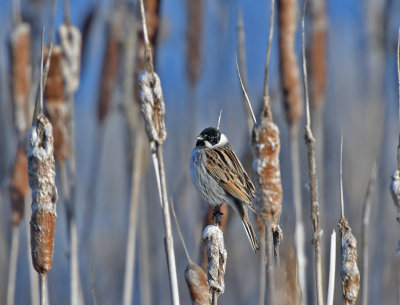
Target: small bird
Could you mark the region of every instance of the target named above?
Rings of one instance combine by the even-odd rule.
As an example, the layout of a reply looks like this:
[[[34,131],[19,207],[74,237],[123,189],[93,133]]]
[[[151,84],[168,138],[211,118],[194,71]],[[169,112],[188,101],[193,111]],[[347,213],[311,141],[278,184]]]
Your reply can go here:
[[[239,214],[252,248],[256,252],[259,248],[258,241],[254,230],[249,218],[248,208],[255,211],[251,201],[255,196],[255,188],[249,177],[232,149],[226,136],[217,129],[210,127],[203,130],[197,138],[196,145],[191,154],[190,165],[190,171],[192,182],[205,200],[211,205],[216,207],[226,203],[230,204]]]

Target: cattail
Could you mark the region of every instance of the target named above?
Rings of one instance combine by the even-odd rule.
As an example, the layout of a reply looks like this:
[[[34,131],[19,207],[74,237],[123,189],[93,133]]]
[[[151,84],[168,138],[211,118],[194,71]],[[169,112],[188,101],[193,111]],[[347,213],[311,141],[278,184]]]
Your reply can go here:
[[[12,213],[12,221],[13,225],[19,225],[24,213],[25,197],[28,190],[28,167],[26,154],[24,149],[20,143],[17,148],[17,153],[15,161],[9,188],[10,194],[10,198]]]
[[[213,291],[212,300],[213,298],[213,304],[216,304],[216,301],[219,295],[224,293],[225,289],[224,277],[225,273],[226,264],[227,256],[227,252],[224,246],[224,239],[222,230],[216,225],[208,225],[204,230],[202,234],[202,239],[206,245],[208,260],[208,283],[210,287]]]
[[[185,270],[185,279],[189,289],[190,296],[192,301],[192,305],[208,305],[211,303],[209,291],[209,286],[207,280],[207,275],[202,268],[193,262],[189,261],[187,266]]]
[[[187,70],[189,82],[193,85],[197,82],[201,71],[202,65],[202,52],[203,30],[203,14],[204,10],[203,5],[203,1],[189,0],[187,3],[187,44],[186,48],[187,64]]]
[[[182,244],[184,249],[188,264],[185,270],[185,278],[190,294],[193,305],[209,305],[211,301],[209,291],[209,286],[207,280],[207,275],[203,269],[199,266],[193,262],[189,255],[189,253],[185,243],[183,237],[176,215],[174,205],[171,199],[171,208],[172,212]]]
[[[45,111],[53,127],[54,143],[54,152],[56,160],[61,164],[68,157],[70,149],[68,143],[68,129],[67,129],[69,118],[69,114],[68,107],[65,102],[63,73],[62,64],[63,56],[61,46],[54,45],[50,60],[50,67],[46,84],[44,89],[45,107]],[[45,59],[47,58],[48,48],[45,51]]]
[[[62,71],[64,82],[64,92],[68,95],[75,93],[79,86],[80,79],[81,51],[81,41],[82,41],[80,32],[78,28],[72,25],[62,24],[59,28],[59,34],[61,47],[63,55],[62,60]]]
[[[301,84],[300,73],[295,50],[295,43],[298,13],[297,2],[294,0],[278,0],[278,4],[279,46],[279,58],[281,79],[281,83],[283,94],[286,118],[290,126],[295,126],[298,122],[302,114],[303,101],[301,95]]]
[[[311,100],[311,105],[313,110],[317,110],[323,105],[326,83],[326,21],[325,0],[312,0],[310,3],[311,27],[310,31],[311,33],[308,55],[310,63],[310,78]]]
[[[141,104],[141,111],[145,121],[145,127],[152,151],[151,153],[156,175],[160,201],[163,215],[165,234],[165,242],[167,261],[169,273],[169,279],[172,304],[179,305],[179,292],[177,280],[175,257],[169,210],[164,162],[163,149],[162,145],[167,135],[164,119],[165,111],[165,106],[159,77],[154,71],[154,67],[152,55],[152,51],[147,30],[145,12],[143,0],[141,0],[140,5],[142,21],[143,38],[145,43],[145,52],[144,56],[145,70],[140,73],[139,78]]]
[[[158,143],[163,143],[167,135],[164,119],[165,111],[165,106],[161,86],[160,80],[158,76],[155,72],[149,72],[144,69],[139,76],[139,85],[141,89],[140,94],[142,103],[141,104],[141,110],[145,120],[146,131],[150,141],[155,141]]]
[[[215,224],[215,221],[213,217],[214,215],[214,211],[215,211],[213,206],[209,205],[206,212],[203,223],[203,227],[207,227],[206,226]],[[223,204],[225,205],[220,206],[220,211],[224,217],[221,217],[221,223],[220,227],[223,232],[224,232],[227,224],[227,222],[229,211],[227,204]],[[205,245],[203,244],[200,248],[200,257],[201,257],[200,261],[203,268],[205,271],[207,268],[208,262],[207,251]]]
[[[277,126],[267,114],[267,111],[264,110],[260,123],[254,126],[252,134],[252,145],[255,156],[253,165],[256,173],[256,196],[255,203],[257,210],[264,220],[268,220],[278,227],[279,221],[282,210],[282,191],[280,167],[279,159],[280,147],[279,130]]]
[[[343,184],[342,170],[343,158],[343,134],[341,138],[340,155],[340,187],[341,209],[341,218],[339,224],[341,239],[341,268],[342,288],[344,301],[345,305],[352,305],[356,303],[360,285],[360,273],[357,264],[358,259],[357,248],[357,241],[352,233],[351,228],[344,214]]]
[[[10,43],[11,47],[11,57],[12,65],[11,63],[12,77],[12,93],[14,113],[14,122],[19,139],[23,138],[28,125],[28,108],[27,101],[29,92],[31,77],[30,50],[30,26],[25,23],[19,23],[15,28],[11,35]]]
[[[344,301],[344,304],[349,305],[355,304],[358,295],[360,284],[360,273],[357,264],[358,260],[357,249],[357,241],[353,234],[352,234],[350,226],[346,218],[342,217],[339,224],[340,231],[341,237],[341,245],[342,249],[341,258],[341,269],[342,285]]]
[[[32,258],[34,269],[40,274],[46,274],[52,267],[56,213],[57,190],[55,183],[55,163],[53,154],[54,150],[53,129],[51,123],[43,114],[39,114],[36,119],[31,129],[29,140],[28,165],[29,183],[32,190],[32,201],[31,234]]]
[[[101,123],[109,112],[110,105],[116,81],[118,71],[120,51],[121,48],[119,40],[122,32],[122,10],[117,8],[118,9],[113,10],[108,28],[106,47],[105,53],[103,61],[102,74],[97,112],[98,121]]]

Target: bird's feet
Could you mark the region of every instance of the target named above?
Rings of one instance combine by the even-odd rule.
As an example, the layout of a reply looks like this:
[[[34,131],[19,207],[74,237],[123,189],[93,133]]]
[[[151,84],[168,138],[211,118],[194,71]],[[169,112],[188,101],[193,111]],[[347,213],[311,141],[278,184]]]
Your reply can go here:
[[[219,226],[220,227],[222,222],[222,218],[223,212],[222,214],[220,207],[221,209],[221,205],[217,205],[219,206],[215,206],[213,210],[213,214],[212,219],[214,220],[215,224]]]

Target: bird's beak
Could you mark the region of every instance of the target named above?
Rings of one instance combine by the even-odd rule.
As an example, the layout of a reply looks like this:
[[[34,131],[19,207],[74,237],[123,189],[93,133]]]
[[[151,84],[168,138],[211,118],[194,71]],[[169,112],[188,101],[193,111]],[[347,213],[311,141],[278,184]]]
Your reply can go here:
[[[201,136],[199,136],[195,139],[199,140],[203,140],[204,138]]]

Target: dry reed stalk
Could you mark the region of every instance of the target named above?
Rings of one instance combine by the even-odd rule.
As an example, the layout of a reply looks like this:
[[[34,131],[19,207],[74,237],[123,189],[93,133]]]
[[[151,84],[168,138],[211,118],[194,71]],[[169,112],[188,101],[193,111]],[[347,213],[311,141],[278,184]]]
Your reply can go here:
[[[326,81],[326,15],[325,0],[310,0],[310,17],[311,21],[310,26],[310,41],[308,51],[308,56],[310,64],[310,76],[311,106],[314,112],[318,112],[323,106],[325,93]]]
[[[159,28],[159,24],[160,0],[144,0],[145,13],[145,17],[147,21],[147,38],[150,45],[153,50],[157,50],[157,40]],[[146,42],[145,41],[146,39],[141,31],[139,31],[139,43],[138,58],[137,69],[138,75],[145,67],[145,60],[143,60],[145,57]],[[155,63],[155,58],[152,59]],[[156,54],[153,54],[155,57]]]
[[[67,176],[65,164],[61,164],[61,177],[63,181],[63,195],[66,211],[68,239],[70,244],[70,270],[71,304],[75,305],[84,303],[83,298],[79,294],[81,287],[81,282],[79,274],[78,249],[78,236],[75,215],[76,170],[75,147],[75,131],[74,108],[74,100],[73,96],[79,86],[80,78],[81,42],[81,35],[79,30],[70,23],[69,12],[69,1],[64,1],[65,7],[64,13],[65,15],[65,23],[60,26],[58,30],[62,54],[61,64],[63,79],[65,102],[67,109],[67,125],[64,127],[67,132],[66,138],[69,149],[69,176]],[[68,187],[66,179],[70,182]]]
[[[65,102],[64,89],[64,83],[62,69],[62,60],[63,56],[61,47],[57,45],[54,45],[50,60],[50,68],[48,74],[47,82],[45,83],[44,96],[46,102],[45,105],[45,112],[49,119],[53,127],[54,143],[54,152],[56,160],[62,165],[70,153],[70,149],[68,141],[68,127],[69,117],[68,108]],[[47,59],[48,53],[48,48],[45,51],[45,59]]]
[[[279,40],[279,51],[280,55],[279,59],[280,67],[281,83],[284,99],[285,112],[288,123],[294,129],[302,115],[303,102],[301,94],[301,83],[299,67],[295,49],[295,43],[298,15],[298,11],[297,2],[294,0],[278,0],[278,18],[279,32],[278,36]]]
[[[16,159],[14,163],[11,180],[9,186],[10,198],[12,213],[12,222],[13,226],[18,226],[24,214],[25,197],[27,193],[29,185],[28,176],[28,167],[26,153],[24,149],[20,143],[17,148],[17,152]]]
[[[11,34],[10,44],[11,46],[11,61],[12,83],[12,92],[14,115],[14,124],[16,128],[17,134],[20,141],[24,138],[28,124],[28,100],[31,78],[30,47],[30,26],[25,23],[18,23]]]
[[[317,303],[319,305],[323,305],[322,275],[321,249],[320,240],[322,235],[322,231],[319,226],[320,219],[319,218],[319,214],[318,187],[316,173],[315,148],[315,140],[312,133],[311,126],[310,109],[309,104],[308,85],[305,50],[305,14],[307,1],[305,0],[303,4],[302,21],[302,48],[303,76],[306,107],[306,113],[305,140],[308,152],[308,163],[310,195],[311,211],[311,215],[314,234],[313,233],[313,238],[315,265],[315,275],[316,281]]]
[[[301,288],[302,300],[303,305],[308,303],[307,296],[307,287],[306,272],[307,261],[305,253],[305,234],[303,214],[299,157],[298,136],[298,126],[302,113],[303,102],[301,94],[301,83],[299,67],[295,48],[298,14],[297,2],[294,0],[278,0],[279,51],[280,55],[279,58],[281,85],[283,93],[284,105],[286,117],[290,130],[290,144],[292,175],[292,187],[293,201],[296,219],[295,224],[295,241],[296,253],[299,270],[299,283]]]
[[[204,7],[203,1],[189,0],[187,3],[187,26],[188,24],[187,33],[187,43],[186,47],[187,65],[186,64],[189,82],[192,86],[197,83],[200,74],[202,69],[202,56],[203,34],[203,23]]]
[[[128,163],[131,164],[131,169],[132,174],[131,181],[130,206],[128,232],[128,237],[126,249],[125,270],[123,294],[123,304],[132,304],[134,282],[137,230],[138,201],[139,191],[143,186],[143,182],[139,181],[143,172],[144,154],[143,155],[144,135],[141,125],[142,121],[140,116],[138,104],[135,99],[135,86],[132,86],[135,72],[137,41],[137,19],[129,12],[126,17],[128,24],[126,39],[124,39],[122,48],[123,52],[123,56],[122,61],[124,62],[123,71],[123,91],[122,106],[123,112],[128,129],[129,157]]]
[[[252,114],[248,106],[247,107],[245,92],[249,91],[248,90],[247,85],[246,53],[245,44],[245,35],[243,18],[242,11],[239,7],[237,18],[237,42],[239,62],[238,66],[241,72],[241,76],[243,85],[242,95],[243,105],[245,110],[246,116],[246,120],[250,136],[253,127],[253,123]]]
[[[398,168],[393,175],[390,187],[391,192],[393,201],[397,209],[397,220],[400,224],[400,131],[399,134],[399,140],[397,150],[397,154]],[[399,29],[397,49],[397,61],[398,83],[398,88],[399,102],[398,107],[399,107],[398,111],[399,111],[398,117],[399,123],[399,131],[400,129],[400,27]]]
[[[141,90],[140,94],[141,100],[141,111],[144,118],[146,132],[149,139],[152,155],[153,164],[155,169],[159,194],[163,215],[165,234],[166,234],[165,241],[170,288],[172,304],[175,305],[179,304],[179,296],[176,269],[175,257],[169,210],[163,153],[163,149],[162,145],[167,135],[164,118],[165,112],[165,106],[159,76],[154,72],[153,63],[152,52],[148,36],[143,0],[141,0],[140,4],[143,29],[143,35],[145,42],[145,54],[144,59],[145,65],[145,69],[139,76],[139,85]]]
[[[282,254],[281,264],[277,266],[276,279],[277,282],[276,287],[276,294],[277,296],[275,304],[279,305],[285,305],[289,304],[294,305],[300,305],[300,290],[298,284],[298,269],[296,257],[294,248],[291,246],[289,247],[283,247]]]
[[[26,238],[26,250],[29,269],[30,292],[30,304],[33,305],[40,305],[39,286],[39,279],[35,270],[32,264],[31,253],[31,246],[30,239],[31,238]],[[30,219],[27,217],[25,217],[25,221],[26,235],[28,237],[30,236]],[[27,195],[25,202],[25,208],[28,209],[30,208],[30,200]]]
[[[341,279],[344,302],[345,305],[354,305],[357,299],[360,285],[360,273],[357,264],[358,260],[357,247],[357,241],[352,233],[351,228],[344,214],[343,185],[342,168],[343,160],[342,162],[343,148],[343,136],[342,134],[340,152],[340,186],[341,208],[341,218],[338,224],[340,230],[341,240]]]
[[[265,301],[266,281],[266,262],[267,264],[266,257],[266,227],[263,218],[258,215],[256,215],[257,222],[256,223],[260,233],[260,264],[259,285],[259,305],[264,305]]]
[[[211,302],[210,294],[209,292],[210,288],[207,281],[207,275],[203,269],[192,261],[191,259],[179,225],[175,211],[174,204],[171,198],[171,208],[175,223],[177,227],[178,233],[182,243],[188,263],[188,264],[185,270],[185,279],[188,287],[192,302],[192,305],[209,305]]]
[[[202,235],[202,239],[206,245],[208,260],[208,283],[212,291],[212,300],[211,304],[216,305],[219,295],[223,294],[225,290],[225,286],[224,279],[226,264],[227,256],[227,252],[224,246],[224,239],[222,230],[220,229],[218,225],[208,225],[203,231]]]
[[[11,205],[12,221],[12,234],[10,254],[9,275],[7,294],[7,305],[11,305],[14,304],[15,288],[15,284],[17,268],[19,241],[19,225],[24,215],[25,203],[25,198],[29,188],[28,173],[28,167],[26,153],[20,141],[17,148],[16,160],[15,160],[11,178],[9,185],[9,196]]]
[[[327,300],[326,304],[329,305],[333,305],[334,296],[335,278],[336,255],[336,233],[334,229],[331,235],[330,261],[329,276],[328,289],[327,296]]]
[[[364,201],[362,217],[362,236],[361,243],[362,263],[361,294],[361,305],[368,305],[368,297],[369,267],[369,250],[369,243],[368,241],[370,220],[371,206],[371,194],[373,190],[375,184],[377,172],[376,167],[376,162],[374,162]]]

